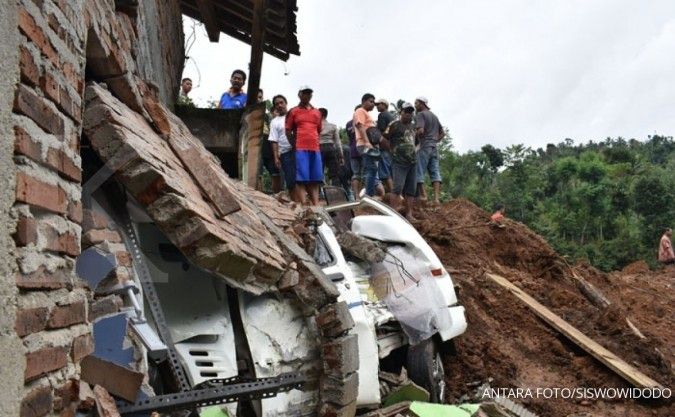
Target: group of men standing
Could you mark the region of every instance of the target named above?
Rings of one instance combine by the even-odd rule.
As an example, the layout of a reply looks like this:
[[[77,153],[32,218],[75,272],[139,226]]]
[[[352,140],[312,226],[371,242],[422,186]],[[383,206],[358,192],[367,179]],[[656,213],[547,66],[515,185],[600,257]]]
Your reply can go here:
[[[282,176],[293,201],[318,205],[320,188],[324,181],[324,169],[327,168],[329,180],[333,185],[342,186],[357,200],[362,193],[369,196],[387,196],[388,203],[396,208],[404,201],[406,217],[411,219],[414,200],[419,197],[425,199],[424,177],[429,174],[433,187],[433,202],[439,202],[441,181],[437,145],[444,135],[443,129],[437,117],[430,110],[426,97],[418,97],[413,104],[403,103],[397,115],[389,111],[389,103],[383,99],[376,100],[374,95],[367,93],[362,96],[360,105],[356,107],[352,119],[345,125],[350,140],[348,153],[341,143],[338,127],[327,120],[328,111],[323,108],[317,109],[311,103],[313,88],[303,85],[298,92],[299,104],[289,110],[287,99],[281,94],[272,98],[272,115],[263,149],[262,165],[271,173],[273,193],[280,191]],[[246,80],[246,73],[235,69],[230,78],[231,88],[220,97],[219,109],[244,108],[247,98],[242,88]],[[379,113],[376,122],[369,114],[376,106]],[[351,191],[348,178],[344,178],[344,172],[351,172]]]

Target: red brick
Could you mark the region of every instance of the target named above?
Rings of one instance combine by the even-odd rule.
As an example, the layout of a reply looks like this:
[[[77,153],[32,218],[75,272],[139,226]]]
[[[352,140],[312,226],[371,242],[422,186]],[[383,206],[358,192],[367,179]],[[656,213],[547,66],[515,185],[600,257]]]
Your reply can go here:
[[[84,209],[83,214],[82,227],[84,231],[88,231],[94,229],[103,229],[107,228],[109,224],[107,218],[101,213],[94,210],[88,209]]]
[[[96,404],[97,410],[99,417],[120,417],[120,415],[115,402],[113,398],[106,389],[99,385],[95,385],[93,391],[95,395],[96,400]]]
[[[15,329],[19,337],[23,337],[29,334],[35,333],[44,330],[46,326],[49,313],[49,309],[46,307],[41,307],[37,308],[27,309],[17,311],[15,323]]]
[[[62,234],[54,234],[48,237],[45,249],[52,251],[66,254],[75,257],[80,254],[80,238],[75,234],[69,232]]]
[[[121,251],[115,253],[116,258],[119,265],[129,267],[133,266],[132,265],[132,259],[130,253],[126,251]]]
[[[19,126],[14,126],[15,138],[14,146],[14,150],[15,154],[25,155],[31,159],[41,163],[41,145],[34,140],[24,129]]]
[[[143,373],[137,372],[123,366],[90,355],[84,358],[81,362],[81,379],[92,385],[99,385],[103,387],[112,394],[131,402],[136,401],[138,392],[144,377]]]
[[[52,404],[53,398],[51,386],[41,386],[34,389],[25,396],[21,402],[20,415],[22,417],[40,417],[52,412]]]
[[[62,139],[64,138],[65,128],[64,121],[59,113],[47,104],[46,100],[24,85],[20,84],[17,89],[14,104],[14,111],[26,115],[38,124],[42,128],[46,131],[55,135]]]
[[[63,368],[67,365],[67,357],[68,353],[66,347],[47,347],[36,351],[28,353],[26,356],[26,367],[24,375],[24,378],[26,382],[36,379],[41,376],[53,371]]]
[[[66,79],[69,83],[77,92],[81,96],[84,89],[84,85],[83,74],[72,64],[68,62],[62,66],[62,70],[64,75]]]
[[[119,296],[115,295],[109,295],[109,296],[95,300],[90,306],[89,317],[89,321],[93,323],[99,318],[101,317],[119,312],[119,311],[123,304],[122,300]]]
[[[54,406],[54,411],[59,411],[62,409],[68,407],[72,403],[79,399],[79,381],[71,379],[59,387],[55,389],[54,393],[60,400],[60,407]]]
[[[23,8],[19,8],[18,19],[18,25],[21,32],[30,39],[53,64],[58,67],[59,63],[58,55],[47,36],[45,34],[41,27],[36,23],[34,18]]]
[[[84,334],[74,339],[71,350],[71,355],[73,362],[78,363],[83,358],[94,352],[94,342],[93,338],[91,334]]]
[[[61,174],[69,179],[77,182],[81,182],[82,176],[81,169],[76,164],[71,157],[70,157],[63,151],[59,149],[51,148],[47,151],[46,164],[53,167]]]
[[[52,309],[48,324],[48,328],[61,328],[70,326],[75,324],[84,323],[86,320],[86,308],[85,303],[83,301],[60,306],[59,304]]]
[[[112,243],[118,243],[123,242],[118,232],[106,229],[102,230],[90,230],[83,234],[82,239],[82,243],[83,247],[87,247],[101,243],[105,241]]]
[[[59,108],[62,110],[72,119],[78,124],[80,124],[82,120],[82,101],[80,96],[76,96],[71,94],[69,90],[62,86],[59,86]]]
[[[16,176],[17,183],[16,190],[16,200],[22,202],[57,213],[62,214],[66,212],[67,204],[67,197],[65,191],[59,186],[45,183],[23,172],[18,172]]]
[[[74,202],[70,201],[67,208],[67,218],[74,222],[78,224],[82,224],[83,218],[83,210],[81,201]]]
[[[26,246],[37,243],[38,234],[37,229],[37,221],[33,218],[29,218],[22,216],[20,216],[17,223],[17,227],[16,232],[14,235],[14,239],[18,247],[19,246]]]
[[[20,65],[21,81],[32,86],[38,85],[40,78],[40,69],[35,62],[32,53],[23,45],[19,45],[20,55],[20,59],[19,63]]]
[[[60,268],[53,272],[47,271],[45,267],[41,266],[37,271],[27,274],[17,273],[15,278],[17,287],[24,290],[36,290],[51,289],[70,288],[72,287],[71,276],[71,271]]]
[[[42,75],[40,79],[40,87],[45,96],[51,99],[54,103],[58,104],[60,102],[59,85],[57,81],[54,77],[52,73],[47,69]]]
[[[15,154],[24,155],[37,162],[54,169],[65,178],[81,183],[81,170],[72,159],[63,150],[52,148],[48,149],[46,159],[42,159],[41,144],[37,141],[25,130],[19,126],[14,126],[15,139],[14,146],[14,150]]]

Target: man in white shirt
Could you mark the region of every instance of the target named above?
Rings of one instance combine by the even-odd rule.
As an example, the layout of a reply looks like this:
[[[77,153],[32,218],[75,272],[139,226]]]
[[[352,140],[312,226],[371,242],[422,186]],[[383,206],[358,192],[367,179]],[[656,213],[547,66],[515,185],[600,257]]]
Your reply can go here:
[[[276,167],[281,170],[288,191],[293,197],[295,185],[296,171],[293,147],[286,136],[285,125],[285,121],[287,110],[287,99],[282,95],[277,95],[272,98],[273,110],[276,116],[270,123],[270,130],[268,139],[272,147],[273,156]]]

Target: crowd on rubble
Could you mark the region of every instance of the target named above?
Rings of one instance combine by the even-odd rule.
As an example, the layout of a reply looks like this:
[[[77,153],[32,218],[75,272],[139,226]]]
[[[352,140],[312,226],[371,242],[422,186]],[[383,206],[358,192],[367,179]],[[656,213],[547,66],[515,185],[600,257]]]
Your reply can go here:
[[[415,201],[427,199],[424,183],[427,173],[432,181],[433,203],[439,204],[441,177],[439,167],[438,144],[444,137],[444,130],[435,114],[430,111],[428,98],[418,96],[413,103],[405,102],[392,113],[388,101],[368,93],[362,95],[360,103],[354,109],[353,117],[345,125],[350,144],[342,144],[338,127],[328,121],[328,110],[312,106],[313,89],[305,84],[298,89],[298,104],[290,108],[286,97],[281,94],[273,95],[271,114],[266,114],[262,145],[260,170],[265,169],[270,173],[272,193],[281,192],[284,185],[293,201],[317,206],[324,182],[343,189],[349,201],[354,201],[365,195],[384,200],[394,208],[404,206],[405,216],[412,221]],[[237,69],[231,73],[229,90],[223,93],[218,104],[219,109],[236,109],[245,107],[248,98],[243,88],[246,82],[246,72]],[[185,101],[192,87],[192,81],[186,77],[182,81],[179,96]],[[379,116],[374,120],[370,113],[376,107]],[[257,98],[259,103],[265,99],[261,88]]]

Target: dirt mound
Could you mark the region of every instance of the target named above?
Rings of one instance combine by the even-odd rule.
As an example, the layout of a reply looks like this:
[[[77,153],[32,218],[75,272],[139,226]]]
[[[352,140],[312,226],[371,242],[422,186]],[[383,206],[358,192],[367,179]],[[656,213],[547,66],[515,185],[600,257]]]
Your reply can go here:
[[[650,270],[648,264],[644,260],[640,260],[632,263],[624,267],[621,272],[624,274],[641,274],[648,273]]]
[[[478,384],[488,381],[493,388],[584,388],[631,387],[624,380],[541,321],[519,300],[486,277],[485,272],[492,272],[505,277],[574,326],[617,355],[666,387],[672,387],[673,338],[672,334],[673,292],[668,286],[675,285],[675,273],[655,278],[647,285],[634,275],[629,279],[641,281],[639,285],[628,284],[624,275],[606,275],[587,265],[579,265],[572,268],[538,235],[522,224],[506,219],[503,228],[488,225],[490,215],[466,200],[458,199],[438,207],[421,207],[415,214],[419,219],[415,226],[431,245],[446,266],[458,288],[458,297],[465,307],[469,327],[466,333],[455,340],[456,352],[446,356],[445,361],[449,394],[447,400],[456,401],[465,394],[473,394]],[[629,401],[593,400],[589,401],[558,398],[534,398],[518,400],[543,416],[606,416],[610,415],[637,416],[652,415],[675,416],[675,408],[669,403],[640,403]],[[611,303],[609,307],[593,303],[584,294],[575,274],[586,280],[603,293]],[[645,337],[640,337],[629,327],[626,317]]]

